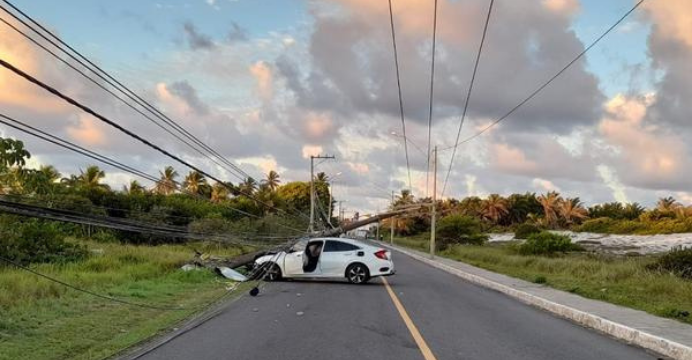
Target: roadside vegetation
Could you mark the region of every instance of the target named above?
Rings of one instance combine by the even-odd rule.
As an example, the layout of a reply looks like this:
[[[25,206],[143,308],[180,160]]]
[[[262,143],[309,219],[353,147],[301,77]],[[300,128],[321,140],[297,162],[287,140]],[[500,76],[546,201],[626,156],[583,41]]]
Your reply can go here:
[[[47,263],[31,266],[34,270],[89,291],[134,303],[185,310],[162,310],[121,304],[79,292],[21,270],[9,267],[0,267],[0,359],[99,359],[106,358],[161,331],[170,331],[177,323],[202,310],[203,306],[221,297],[232,298],[246,290],[240,288],[230,293],[225,290],[228,284],[208,270],[180,271],[180,265],[190,261],[195,250],[227,256],[239,254],[243,249],[231,247],[221,247],[217,244],[191,243],[183,245],[162,245],[154,246],[108,243],[68,238],[67,243],[81,245],[89,255],[82,260],[59,263]]]
[[[555,232],[560,230],[620,234],[663,234],[692,232],[692,206],[684,206],[671,197],[660,199],[655,208],[647,209],[637,203],[625,204],[614,202],[586,207],[579,198],[566,198],[555,192],[538,195],[533,193],[515,194],[505,197],[495,194],[483,199],[476,197],[438,201],[437,251],[440,255],[486,269],[587,297],[637,309],[692,324],[692,248],[678,248],[664,254],[640,255],[622,255],[588,252],[578,244],[572,243],[570,238]],[[385,220],[381,233],[385,234],[393,227],[397,235],[395,244],[427,252],[429,249],[430,221],[430,198],[416,199],[405,189],[396,199],[393,208],[415,204],[425,205],[416,213]],[[516,240],[504,243],[487,243],[487,233],[512,232]]]
[[[658,316],[675,319],[692,325],[692,282],[688,276],[692,268],[692,249],[674,251],[668,254],[639,256],[623,256],[582,252],[558,251],[537,255],[524,253],[519,242],[490,244],[484,246],[470,245],[454,245],[443,251],[439,255],[492,271],[566,291],[590,298],[645,311]],[[420,234],[415,236],[395,238],[395,244],[427,252],[429,241],[429,234]]]
[[[164,330],[168,330],[221,296],[232,297],[243,289],[227,294],[228,283],[207,270],[181,271],[180,266],[192,260],[196,252],[231,257],[302,233],[307,226],[307,220],[297,215],[309,210],[309,183],[300,182],[282,184],[279,174],[271,170],[263,180],[248,178],[237,184],[210,183],[203,175],[193,171],[184,176],[168,165],[159,172],[160,178],[148,187],[134,180],[121,189],[112,189],[105,181],[108,174],[97,166],[88,166],[77,174],[61,174],[49,164],[36,169],[25,166],[31,155],[20,140],[0,138],[0,199],[6,208],[25,204],[96,217],[110,221],[114,219],[174,229],[178,232],[155,234],[26,217],[0,212],[0,257],[82,289],[129,302],[175,309],[167,310],[127,305],[85,294],[0,260],[0,359],[95,359],[104,358]],[[322,173],[317,176],[316,186],[318,209],[328,214],[328,177]],[[186,236],[190,232],[216,239],[208,242],[191,241]],[[328,220],[324,215],[319,221],[323,224]]]

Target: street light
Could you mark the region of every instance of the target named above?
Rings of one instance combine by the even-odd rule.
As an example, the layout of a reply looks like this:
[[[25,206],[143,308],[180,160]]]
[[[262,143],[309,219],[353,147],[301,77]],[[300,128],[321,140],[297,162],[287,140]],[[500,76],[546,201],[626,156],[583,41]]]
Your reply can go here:
[[[424,156],[428,156],[426,152],[411,140],[409,138],[399,134],[394,131],[393,131],[389,134],[396,137],[399,137],[403,139],[410,144]]]
[[[329,216],[328,221],[331,226],[332,212],[332,207],[333,209],[332,202],[333,195],[332,193],[332,189],[334,180],[338,177],[343,174],[343,172],[339,172],[334,175],[330,177],[329,178],[329,179],[332,183],[330,183],[328,188],[329,192]]]

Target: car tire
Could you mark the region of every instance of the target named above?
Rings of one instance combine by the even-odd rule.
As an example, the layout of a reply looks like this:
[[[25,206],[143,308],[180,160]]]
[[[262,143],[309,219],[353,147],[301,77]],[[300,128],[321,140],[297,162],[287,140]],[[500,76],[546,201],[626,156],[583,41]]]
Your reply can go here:
[[[282,273],[280,268],[277,263],[272,263],[270,267],[269,267],[264,275],[264,280],[269,281],[277,281],[281,279],[282,277]]]
[[[353,284],[364,284],[369,281],[370,277],[369,269],[363,264],[359,263],[355,263],[350,265],[346,270],[345,274],[348,281]]]

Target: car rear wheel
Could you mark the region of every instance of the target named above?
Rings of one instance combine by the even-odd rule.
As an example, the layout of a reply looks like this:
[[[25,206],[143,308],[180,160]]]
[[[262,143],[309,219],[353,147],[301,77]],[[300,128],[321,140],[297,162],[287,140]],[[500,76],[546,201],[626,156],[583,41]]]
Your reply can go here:
[[[264,278],[264,280],[269,281],[277,281],[281,279],[282,275],[281,269],[280,268],[276,263],[272,263],[266,271]]]
[[[349,266],[346,271],[346,277],[349,282],[355,284],[363,284],[367,282],[370,277],[368,268],[364,264],[356,263]]]

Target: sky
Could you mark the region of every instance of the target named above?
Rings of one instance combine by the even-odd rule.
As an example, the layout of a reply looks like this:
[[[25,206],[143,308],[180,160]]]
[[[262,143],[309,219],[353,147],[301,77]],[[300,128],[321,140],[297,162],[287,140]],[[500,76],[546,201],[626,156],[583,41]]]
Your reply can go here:
[[[284,182],[309,179],[309,155],[332,154],[337,159],[321,163],[316,169],[334,177],[334,195],[350,211],[371,212],[387,208],[391,192],[410,187],[404,151],[401,126],[387,0],[173,0],[165,1],[13,0],[16,5],[258,180],[271,169],[279,172]],[[644,4],[544,91],[497,126],[459,147],[447,185],[441,193],[452,151],[439,153],[438,197],[556,191],[592,204],[610,201],[637,202],[650,206],[660,197],[670,195],[687,204],[692,203],[692,171],[689,142],[692,89],[692,8],[683,0],[646,0]],[[461,139],[471,136],[516,105],[578,54],[636,3],[632,0],[500,0],[495,3]],[[181,174],[190,171],[86,114],[64,104],[4,69],[0,69],[0,112],[154,174],[167,165],[174,165]],[[447,148],[454,144],[489,1],[485,0],[439,0],[431,146]],[[402,91],[414,196],[431,196],[432,183],[427,180],[427,148],[433,0],[392,0],[400,64]],[[221,178],[237,183],[239,178],[202,157],[4,25],[0,23],[0,57],[88,105],[127,128]],[[0,125],[0,135],[23,139],[34,156],[30,165],[53,164],[64,173],[75,173],[94,162]],[[118,188],[134,177],[104,165],[108,183]],[[21,29],[25,28],[0,10],[1,17]]]

